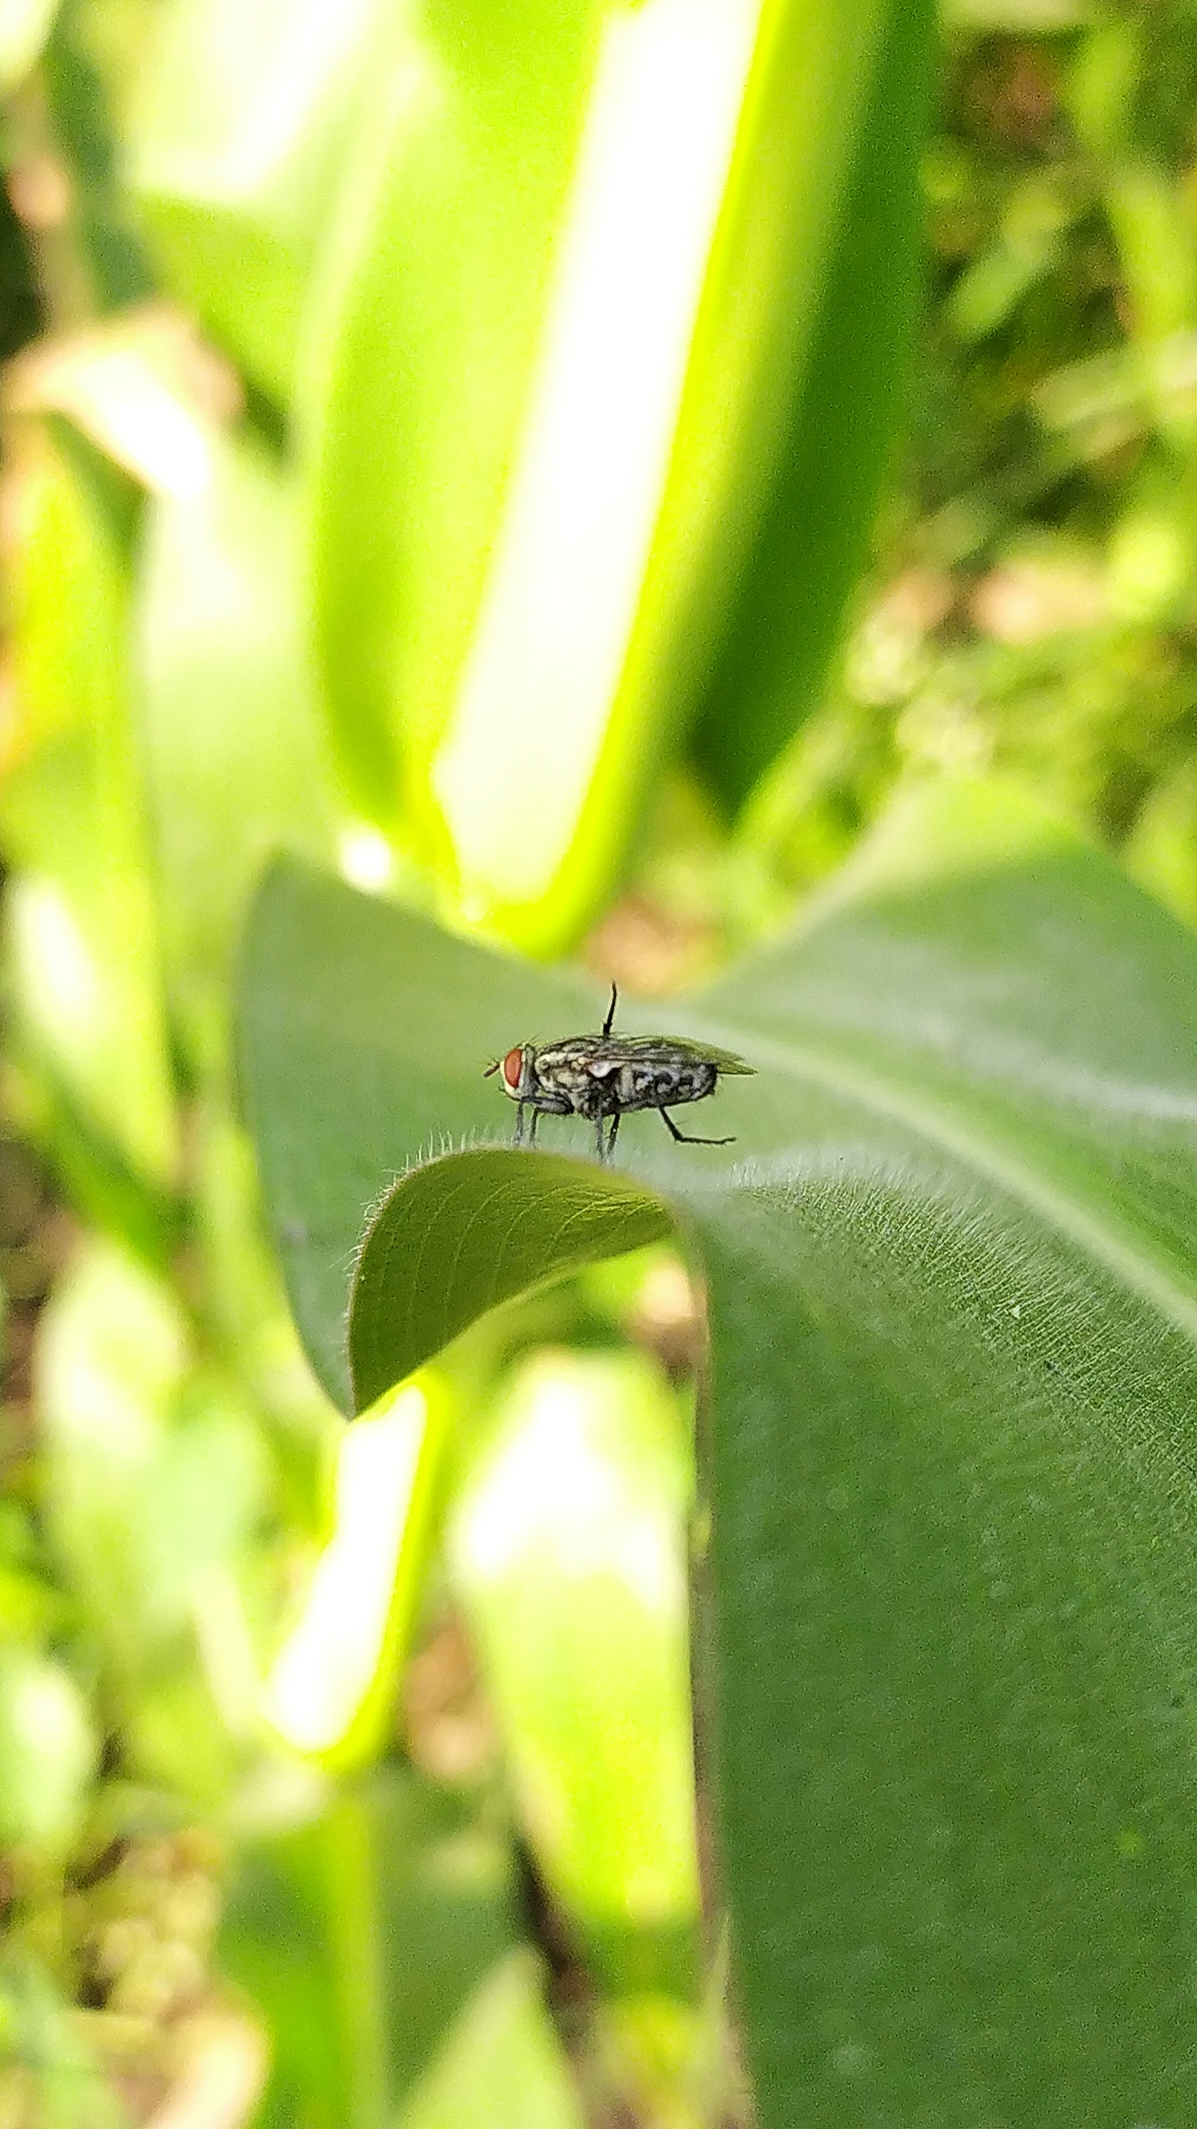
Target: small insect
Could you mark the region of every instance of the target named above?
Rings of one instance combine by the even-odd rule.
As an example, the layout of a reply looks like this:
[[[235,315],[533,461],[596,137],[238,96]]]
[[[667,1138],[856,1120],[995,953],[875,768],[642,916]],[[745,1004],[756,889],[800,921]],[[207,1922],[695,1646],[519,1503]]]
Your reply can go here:
[[[595,1124],[598,1159],[610,1159],[624,1112],[657,1109],[675,1142],[724,1146],[734,1140],[691,1137],[678,1129],[668,1109],[705,1098],[714,1092],[721,1074],[748,1075],[754,1069],[732,1053],[671,1037],[628,1037],[612,1034],[618,991],[613,984],[609,1009],[600,1036],[574,1036],[539,1047],[527,1043],[513,1048],[486,1069],[485,1078],[500,1072],[504,1090],[518,1105],[515,1143],[523,1142],[525,1110],[532,1113],[526,1141],[533,1145],[540,1114],[580,1114]]]

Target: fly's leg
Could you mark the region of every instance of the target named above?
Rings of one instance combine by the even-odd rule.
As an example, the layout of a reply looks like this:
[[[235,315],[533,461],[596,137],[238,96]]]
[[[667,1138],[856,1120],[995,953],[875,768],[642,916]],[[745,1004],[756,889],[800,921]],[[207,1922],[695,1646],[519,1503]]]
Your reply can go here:
[[[596,1133],[596,1145],[599,1162],[605,1162],[607,1155],[607,1150],[604,1137],[604,1117],[600,1110],[595,1119]]]
[[[517,1107],[516,1120],[513,1143],[518,1146],[523,1142],[524,1130],[524,1106],[521,1102]]]
[[[617,1111],[612,1120],[606,1147],[606,1159],[610,1159],[614,1149],[621,1119],[621,1112]]]
[[[535,1147],[540,1111],[533,1106],[527,1142],[530,1147]]]
[[[708,1138],[684,1134],[678,1128],[663,1106],[659,1111],[674,1141],[680,1143],[720,1146],[734,1143],[734,1137],[716,1138]]]

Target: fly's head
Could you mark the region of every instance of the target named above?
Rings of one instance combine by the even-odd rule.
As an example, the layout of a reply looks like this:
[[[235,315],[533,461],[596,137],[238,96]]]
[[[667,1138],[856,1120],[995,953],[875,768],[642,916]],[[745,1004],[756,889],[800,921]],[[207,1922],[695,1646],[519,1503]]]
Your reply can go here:
[[[515,1101],[527,1100],[531,1095],[534,1079],[535,1048],[530,1043],[513,1048],[488,1068],[483,1076],[488,1077],[498,1073],[505,1092]]]

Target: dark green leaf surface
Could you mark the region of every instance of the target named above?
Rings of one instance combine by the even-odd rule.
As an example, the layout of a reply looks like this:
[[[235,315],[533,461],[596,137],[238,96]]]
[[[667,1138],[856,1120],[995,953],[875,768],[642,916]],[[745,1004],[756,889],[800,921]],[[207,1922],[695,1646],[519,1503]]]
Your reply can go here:
[[[1097,855],[1003,793],[967,786],[914,800],[836,885],[799,937],[747,964],[675,1018],[679,1032],[740,1050],[760,1075],[719,1091],[719,1127],[740,1135],[729,1149],[673,1147],[652,1116],[628,1118],[618,1152],[698,1240],[709,1284],[714,1402],[704,1477],[714,1511],[705,1656],[717,1712],[723,1887],[733,1920],[739,2005],[765,2129],[803,2125],[1185,2124],[1196,2022],[1197,1840],[1194,1829],[1197,1290],[1190,1245],[1197,1205],[1197,946]],[[289,870],[276,875],[257,922],[246,981],[246,1074],[266,1180],[309,1339],[334,1355],[358,1211],[437,1131],[476,1132],[493,1089],[473,1076],[507,1042],[569,1027],[566,987],[434,934],[425,924]],[[445,1250],[392,1261],[396,1367],[417,1357],[402,1328],[444,1309]],[[579,1184],[583,1167],[500,1151],[449,1158],[396,1193],[457,1186],[470,1161]],[[551,1273],[561,1233],[521,1214],[526,1276]],[[475,1229],[476,1305],[490,1305],[486,1238]],[[500,1195],[488,1258],[505,1250],[514,1202]],[[375,1368],[386,1321],[368,1252]]]

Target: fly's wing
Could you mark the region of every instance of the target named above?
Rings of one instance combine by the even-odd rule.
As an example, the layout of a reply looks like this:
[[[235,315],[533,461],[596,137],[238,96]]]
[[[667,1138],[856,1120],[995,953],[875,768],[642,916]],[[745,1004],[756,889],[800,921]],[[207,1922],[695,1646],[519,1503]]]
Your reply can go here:
[[[704,1044],[677,1037],[660,1035],[652,1037],[623,1038],[620,1046],[624,1054],[652,1060],[658,1058],[663,1062],[680,1054],[689,1059],[713,1063],[721,1074],[753,1076],[756,1069],[735,1054],[711,1045]],[[613,1045],[616,1038],[609,1038]]]

